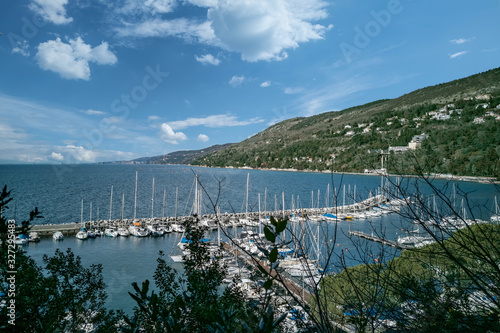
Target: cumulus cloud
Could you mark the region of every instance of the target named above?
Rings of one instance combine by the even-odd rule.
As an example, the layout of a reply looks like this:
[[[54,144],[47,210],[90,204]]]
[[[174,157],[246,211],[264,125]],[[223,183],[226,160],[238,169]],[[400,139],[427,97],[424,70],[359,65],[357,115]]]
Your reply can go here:
[[[210,54],[205,54],[207,55],[199,56],[201,57],[195,56],[196,61],[197,61],[205,65],[209,64],[212,65],[216,66],[220,64],[221,61]]]
[[[59,150],[66,154],[66,159],[70,159],[71,161],[78,162],[85,162],[83,163],[95,162],[97,155],[94,151],[88,150],[81,146],[67,145],[68,146],[60,147]],[[56,153],[55,157],[57,154],[62,155],[61,153]],[[52,153],[51,158],[53,154]]]
[[[51,153],[50,158],[56,161],[62,161],[64,158],[62,154],[54,152],[52,152],[52,155]]]
[[[271,83],[270,81],[264,81],[266,82],[262,82],[260,85],[260,87],[268,87],[272,84]]]
[[[262,119],[258,118],[254,118],[249,120],[243,121],[239,121],[236,116],[225,114],[218,115],[214,115],[201,118],[188,118],[184,120],[178,121],[169,122],[168,125],[171,129],[176,130],[184,129],[189,127],[198,126],[204,126],[212,128],[229,127],[238,126],[242,126],[259,123],[263,121]]]
[[[199,134],[197,140],[199,142],[205,142],[209,141],[209,137],[207,135],[203,134]]]
[[[463,56],[464,55],[468,53],[468,51],[460,51],[462,52],[458,52],[450,55],[451,60],[452,59]]]
[[[184,0],[184,4],[189,4],[208,9],[205,21],[184,18],[166,19],[158,15],[151,15],[147,18],[118,20],[121,25],[115,28],[119,36],[148,37],[178,37],[190,42],[195,42],[218,47],[228,51],[240,53],[242,59],[248,62],[282,60],[288,57],[287,50],[298,48],[299,44],[313,40],[324,39],[325,32],[334,26],[318,24],[317,21],[325,19],[328,15],[326,10],[327,2],[320,0],[286,0],[272,1],[264,0],[244,1],[222,0]],[[118,10],[124,12],[130,12],[127,8],[132,7],[125,5]],[[136,5],[138,0],[128,0]]]
[[[12,52],[13,53],[18,53],[26,57],[27,57],[30,55],[29,48],[29,44],[27,40],[20,41],[18,40],[16,44],[17,45],[13,47]]]
[[[66,10],[64,6],[68,4],[68,0],[33,0],[29,5],[30,9],[41,16],[46,20],[58,25],[65,24],[72,22],[74,18],[66,17]]]
[[[243,60],[253,62],[261,60],[282,60],[288,56],[285,50],[297,48],[300,43],[323,38],[325,31],[332,28],[311,22],[327,18],[326,7],[328,3],[318,0],[305,1],[300,0],[266,1],[268,0],[247,1],[220,0],[217,5],[209,9],[207,15],[215,35],[224,49],[240,53]]]
[[[170,125],[164,122],[161,126],[161,131],[160,133],[161,139],[168,143],[174,144],[178,144],[178,140],[187,140],[187,136],[184,133],[180,132],[174,132],[174,131]]]
[[[229,81],[229,84],[234,87],[241,85],[245,80],[245,76],[241,75],[242,76],[238,76],[234,75]]]
[[[35,56],[41,69],[55,72],[65,79],[75,79],[90,80],[90,71],[89,62],[94,62],[101,65],[111,65],[117,63],[117,57],[110,51],[107,42],[102,42],[98,47],[92,47],[84,42],[80,36],[76,39],[70,39],[68,44],[62,42],[60,38],[42,43],[38,45],[38,52]]]

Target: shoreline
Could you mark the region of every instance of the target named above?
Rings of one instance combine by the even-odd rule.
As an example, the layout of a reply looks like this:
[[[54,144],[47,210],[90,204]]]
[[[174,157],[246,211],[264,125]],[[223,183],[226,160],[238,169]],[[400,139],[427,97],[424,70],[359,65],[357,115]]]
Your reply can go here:
[[[187,165],[185,166],[213,169],[228,169],[245,170],[268,171],[295,172],[310,173],[333,174],[376,176],[402,177],[415,178],[421,177],[419,175],[405,174],[404,175],[398,174],[386,174],[371,172],[373,173],[355,172],[342,172],[326,170],[321,171],[319,170],[301,170],[290,168],[291,169],[275,168],[262,168],[240,167],[228,166],[230,167],[213,167],[202,165]],[[431,173],[426,175],[426,177],[436,179],[460,181],[480,183],[481,184],[500,184],[500,180],[498,180],[494,177],[468,176],[460,176],[448,174],[441,174]]]

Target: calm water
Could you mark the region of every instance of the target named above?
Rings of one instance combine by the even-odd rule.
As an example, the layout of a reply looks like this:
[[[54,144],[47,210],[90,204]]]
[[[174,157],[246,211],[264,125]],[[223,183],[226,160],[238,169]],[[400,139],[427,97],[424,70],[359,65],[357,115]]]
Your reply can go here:
[[[136,171],[138,172],[137,217],[164,216],[174,216],[177,205],[177,215],[189,215],[193,200],[194,173],[198,173],[201,181],[213,201],[217,199],[222,212],[244,212],[246,208],[246,190],[247,174],[250,174],[249,199],[249,211],[258,211],[258,195],[261,195],[261,208],[282,209],[282,193],[285,193],[285,207],[290,208],[293,200],[295,207],[325,206],[329,202],[333,204],[332,184],[340,189],[339,204],[349,203],[349,195],[343,196],[343,184],[346,192],[352,195],[356,187],[356,197],[366,199],[370,192],[375,193],[380,184],[380,177],[357,175],[337,175],[272,171],[194,168],[182,166],[130,165],[89,165],[67,166],[31,165],[0,166],[0,186],[7,185],[14,199],[5,215],[18,221],[26,219],[31,209],[37,206],[45,217],[35,223],[53,223],[80,222],[82,199],[84,203],[83,219],[88,220],[91,214],[90,207],[92,202],[92,218],[109,219],[111,186],[113,185],[112,218],[121,218],[122,197],[124,200],[124,218],[132,218],[134,213],[134,196]],[[108,307],[116,309],[132,310],[134,303],[128,294],[132,282],[141,282],[152,277],[160,249],[168,254],[176,251],[177,235],[171,234],[162,238],[105,238],[80,241],[68,236],[63,242],[54,242],[50,239],[44,239],[39,243],[25,246],[27,253],[40,263],[44,254],[53,254],[56,248],[63,250],[70,248],[81,257],[84,264],[101,263],[104,268],[104,277],[108,287]],[[352,243],[346,236],[348,229],[370,232],[373,228],[385,231],[387,238],[395,239],[407,224],[394,214],[370,220],[337,223],[339,230],[334,239],[333,224],[328,228],[328,234],[320,231],[318,240],[321,248],[335,245],[338,255],[354,248]],[[473,201],[483,206],[475,210],[478,218],[489,218],[493,200],[497,193],[492,185],[458,182],[456,187],[469,194]],[[213,212],[206,194],[203,200],[208,203],[205,212]],[[316,224],[310,223],[311,233],[316,233]],[[379,245],[371,243],[365,243],[369,250]],[[445,186],[445,181],[435,181],[438,187]],[[355,264],[356,260],[350,259],[347,264]],[[180,270],[182,265],[171,263]],[[165,207],[162,201],[166,193]],[[327,190],[331,198],[326,199]],[[152,187],[154,177],[154,194]]]

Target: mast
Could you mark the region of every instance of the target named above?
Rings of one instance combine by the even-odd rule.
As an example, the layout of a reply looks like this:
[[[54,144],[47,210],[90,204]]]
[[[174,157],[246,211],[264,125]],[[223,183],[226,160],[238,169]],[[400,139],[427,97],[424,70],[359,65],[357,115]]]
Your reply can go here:
[[[246,204],[245,217],[248,218],[248,203],[249,187],[249,173],[247,173],[247,177],[246,190]]]
[[[163,204],[162,215],[163,218],[165,218],[166,211],[165,211],[166,195],[166,188],[164,188]]]
[[[137,196],[137,187],[138,175],[138,171],[136,171],[135,189],[134,206],[134,215],[133,217],[135,221],[136,218],[136,212]]]
[[[90,202],[90,221],[92,221],[92,202]]]
[[[195,177],[195,187],[194,202],[193,213],[197,215],[198,213],[198,174],[196,174]]]
[[[123,223],[124,215],[124,193],[122,193],[122,203],[121,218],[121,219]]]
[[[81,207],[81,223],[83,226],[83,200],[82,198]]]
[[[327,185],[327,190],[325,200],[325,205],[327,206],[324,206],[328,209],[330,204],[329,201],[329,182]]]
[[[113,184],[111,187],[110,203],[109,218],[109,222],[111,222],[112,212],[112,206],[113,190]]]
[[[282,204],[283,202],[282,213],[284,219],[285,216],[285,201],[284,190],[282,193]]]
[[[151,210],[151,218],[154,218],[154,186],[155,180],[153,176],[152,186],[152,190],[151,207],[152,207]]]
[[[262,233],[262,225],[260,220],[261,218],[261,208],[260,193],[258,195],[258,205],[259,213],[258,211],[259,227],[259,233]]]
[[[317,200],[318,200],[317,203],[317,207],[319,211],[320,205],[320,189],[318,189]]]
[[[266,213],[267,209],[267,187],[265,188],[264,199],[264,210]]]
[[[175,220],[177,220],[177,210],[178,194],[178,187],[176,187],[176,193],[175,208]]]

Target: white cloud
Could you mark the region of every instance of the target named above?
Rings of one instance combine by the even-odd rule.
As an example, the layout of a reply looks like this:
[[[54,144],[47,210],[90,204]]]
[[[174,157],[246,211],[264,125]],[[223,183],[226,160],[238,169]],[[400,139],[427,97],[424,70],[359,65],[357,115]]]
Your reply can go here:
[[[201,7],[205,7],[209,8],[212,7],[217,6],[218,2],[218,0],[184,0],[184,3],[186,3]]]
[[[120,14],[135,16],[146,15],[163,14],[168,13],[173,11],[177,5],[177,0],[116,0],[112,3],[115,7],[114,11]]]
[[[203,134],[199,134],[197,140],[199,142],[205,142],[209,141],[209,137],[207,135]]]
[[[462,38],[450,40],[450,43],[454,44],[459,45],[469,42],[473,41],[476,38],[474,37],[470,38],[467,39],[463,38]]]
[[[174,132],[174,131],[170,125],[164,122],[161,126],[161,131],[160,133],[161,139],[168,143],[174,144],[178,144],[178,140],[187,140],[187,136],[184,133],[180,132]]]
[[[157,18],[153,18],[148,20],[143,20],[136,24],[134,23],[128,23],[120,27],[115,29],[118,35],[122,37],[176,37],[181,38],[188,42],[195,42],[215,45],[215,36],[210,26],[210,22],[206,21],[201,23],[195,20],[183,18],[178,18],[170,20],[164,20]]]
[[[468,53],[468,51],[460,51],[462,52],[458,52],[450,55],[450,58],[453,59],[464,55]]]
[[[64,6],[68,4],[68,0],[31,0],[33,1],[29,4],[29,8],[40,15],[46,20],[58,25],[62,24],[66,24],[72,22],[74,18],[66,17],[66,10]]]
[[[171,129],[175,130],[184,129],[189,127],[198,126],[204,126],[212,128],[229,127],[238,126],[242,126],[259,123],[263,121],[262,119],[258,118],[254,118],[249,120],[243,121],[239,121],[236,116],[225,114],[218,115],[214,115],[201,118],[188,118],[185,120],[169,122],[168,124]]]
[[[105,112],[101,111],[100,111],[89,109],[90,110],[81,111],[84,113],[88,115],[96,115],[101,116],[106,114]]]
[[[270,1],[266,0],[246,1],[220,0],[217,4],[208,10],[208,17],[215,35],[224,49],[240,53],[243,60],[253,62],[261,60],[282,60],[288,56],[285,50],[297,48],[300,43],[323,38],[325,31],[333,27],[310,23],[327,17],[326,2],[318,0],[305,1],[301,0],[292,0]]]
[[[160,117],[155,115],[150,116],[148,117],[148,121],[156,121],[160,119]]]
[[[139,0],[128,0],[115,11],[129,16],[125,18],[121,17],[116,21],[121,25],[115,28],[119,36],[126,37],[176,37],[181,38],[188,42],[195,42],[218,47],[228,51],[240,53],[242,59],[248,62],[282,60],[288,57],[286,50],[298,48],[299,44],[314,40],[323,39],[325,32],[333,28],[333,25],[322,25],[314,22],[324,19],[328,16],[326,9],[328,2],[320,0],[279,0],[275,1],[261,0],[246,1],[223,0],[184,0],[184,3],[207,8],[207,20],[203,22],[195,19],[179,18],[167,20],[153,13],[147,17],[129,17],[139,5]]]
[[[266,82],[262,82],[260,85],[260,87],[268,87],[272,84],[271,83],[270,81],[264,81]]]
[[[59,146],[59,150],[66,154],[66,159],[68,159],[74,162],[85,162],[83,163],[95,162],[97,155],[94,151],[86,149],[82,146],[66,145],[68,146],[60,147]]]
[[[304,89],[300,87],[288,87],[284,89],[284,93],[287,94],[297,94],[303,91]]]
[[[12,48],[12,53],[18,53],[26,57],[27,57],[30,55],[29,48],[29,44],[27,40],[23,40],[21,43],[21,41],[17,41],[16,46]]]
[[[111,65],[117,62],[116,56],[110,51],[106,42],[102,42],[99,46],[93,48],[84,42],[80,36],[76,39],[70,39],[68,44],[62,42],[60,38],[42,43],[38,45],[38,52],[35,56],[41,69],[48,70],[59,73],[62,78],[69,79],[75,79],[90,80],[90,73],[89,62],[95,62],[102,65]]]
[[[207,55],[199,56],[201,57],[195,56],[196,61],[197,61],[205,65],[209,64],[212,65],[216,66],[220,64],[221,61],[210,54],[205,54]]]
[[[165,13],[172,12],[176,5],[177,0],[146,0],[144,3],[145,6],[151,8],[154,14],[155,13]]]
[[[52,155],[51,153],[50,158],[56,161],[60,161],[64,160],[64,158],[62,154],[54,152],[52,152]]]
[[[229,81],[229,84],[234,87],[241,85],[245,80],[245,76],[241,75],[242,76],[238,76],[234,75]]]

